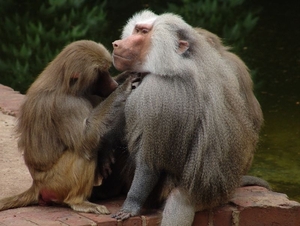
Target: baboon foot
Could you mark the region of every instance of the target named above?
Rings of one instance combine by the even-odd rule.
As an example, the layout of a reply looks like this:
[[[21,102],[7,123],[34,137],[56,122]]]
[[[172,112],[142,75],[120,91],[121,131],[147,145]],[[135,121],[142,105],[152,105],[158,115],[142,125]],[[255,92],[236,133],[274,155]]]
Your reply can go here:
[[[112,218],[114,218],[118,220],[124,220],[130,218],[131,216],[135,216],[134,215],[128,212],[122,211],[122,210],[117,213],[113,215],[112,214]]]
[[[103,205],[100,205],[96,204],[86,201],[85,202],[78,204],[71,204],[70,207],[74,210],[80,212],[94,213],[99,214],[110,214],[109,210]]]

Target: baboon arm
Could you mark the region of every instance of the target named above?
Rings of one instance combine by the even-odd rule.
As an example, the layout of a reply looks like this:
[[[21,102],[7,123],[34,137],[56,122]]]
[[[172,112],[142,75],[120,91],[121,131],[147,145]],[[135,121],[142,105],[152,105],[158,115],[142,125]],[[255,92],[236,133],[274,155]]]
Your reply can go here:
[[[85,157],[89,159],[93,156],[93,152],[97,149],[101,140],[100,138],[103,137],[112,130],[116,129],[111,126],[115,121],[119,121],[120,117],[124,117],[123,114],[126,100],[131,91],[131,82],[129,78],[125,83],[120,86],[107,98],[102,102],[93,110],[88,118],[86,118],[84,123],[85,125],[84,136],[83,134],[84,140],[79,144],[83,145],[77,149],[79,150],[83,150]]]
[[[52,118],[56,120],[51,123],[55,124],[56,132],[57,132],[56,136],[60,138],[62,142],[65,147],[65,149],[74,150],[76,149],[76,145],[81,142],[80,141],[83,136],[83,132],[85,127],[84,122],[83,124],[85,118],[88,117],[92,108],[91,104],[89,104],[87,100],[75,98],[77,97],[68,96],[64,98],[62,97],[56,102],[56,106],[54,109],[52,114],[53,114]],[[78,106],[76,108],[74,111],[74,106]]]
[[[119,85],[125,82],[126,79],[130,76],[136,74],[136,72],[124,71],[126,72],[123,72],[120,74],[114,77],[114,79]]]

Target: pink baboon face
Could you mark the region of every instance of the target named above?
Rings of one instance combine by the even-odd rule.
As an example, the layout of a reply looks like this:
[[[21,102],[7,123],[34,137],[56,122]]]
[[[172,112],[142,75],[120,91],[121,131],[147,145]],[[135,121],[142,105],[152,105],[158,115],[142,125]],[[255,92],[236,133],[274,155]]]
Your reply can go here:
[[[113,61],[114,65],[117,69],[121,71],[130,70],[134,70],[137,65],[143,64],[146,56],[149,51],[150,46],[151,42],[151,32],[153,25],[151,24],[137,24],[134,29],[133,34],[126,38],[121,40],[117,40],[112,43],[114,48],[113,53]]]

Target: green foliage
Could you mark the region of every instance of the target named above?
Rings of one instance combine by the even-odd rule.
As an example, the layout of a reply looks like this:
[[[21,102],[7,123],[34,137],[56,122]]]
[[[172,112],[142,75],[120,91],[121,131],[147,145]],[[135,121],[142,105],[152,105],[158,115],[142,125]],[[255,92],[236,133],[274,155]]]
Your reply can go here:
[[[0,78],[0,82],[24,93],[37,76],[43,69],[57,54],[62,48],[72,41],[82,39],[89,39],[103,43],[106,47],[110,49],[112,41],[119,37],[122,29],[127,20],[134,13],[145,8],[149,8],[158,13],[171,12],[181,15],[189,24],[207,29],[217,34],[224,39],[225,43],[233,46],[235,51],[241,54],[245,38],[257,23],[257,11],[251,11],[245,0],[172,0],[168,1],[152,0],[129,0],[125,1],[111,0],[107,1],[99,0],[92,0],[88,1],[80,0],[39,0],[33,1],[27,0],[23,1],[13,0],[8,1],[4,0],[0,0]]]
[[[91,6],[91,4],[87,5],[85,0],[58,0],[38,1],[32,4],[27,1],[17,1],[19,0],[7,1],[0,1],[1,26],[0,29],[0,37],[1,41],[0,48],[0,75],[0,83],[6,84],[17,90],[24,92],[42,70],[57,54],[64,46],[73,41],[80,39],[93,39],[104,43],[104,40],[99,40],[99,34],[103,33],[106,27],[104,7],[106,2],[99,3]]]
[[[245,9],[245,0],[180,0],[180,4],[168,3],[168,11],[176,13],[180,15],[190,24],[195,27],[201,27],[219,35],[225,42],[225,43],[233,46],[236,52],[240,52],[244,44],[245,38],[249,32],[253,30],[258,20],[257,11],[250,12],[250,11]]]

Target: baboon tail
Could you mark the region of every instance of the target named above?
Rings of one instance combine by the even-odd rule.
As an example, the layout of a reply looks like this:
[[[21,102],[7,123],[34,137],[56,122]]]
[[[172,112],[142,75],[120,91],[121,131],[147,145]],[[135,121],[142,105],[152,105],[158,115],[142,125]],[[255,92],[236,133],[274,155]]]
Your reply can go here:
[[[29,205],[33,205],[38,203],[38,196],[39,194],[37,190],[33,184],[28,190],[22,193],[11,197],[5,198],[0,200],[0,211],[4,210],[9,209],[27,206]]]
[[[267,188],[269,190],[271,190],[271,188],[268,182],[261,178],[253,176],[245,175],[244,175],[241,180],[240,186],[242,187],[249,186],[259,186]]]
[[[167,199],[165,207],[163,211],[162,217],[161,226],[191,226],[193,222],[195,213],[195,207],[191,200],[192,200],[190,195],[182,189],[178,188],[174,188],[171,192],[168,198]]]

